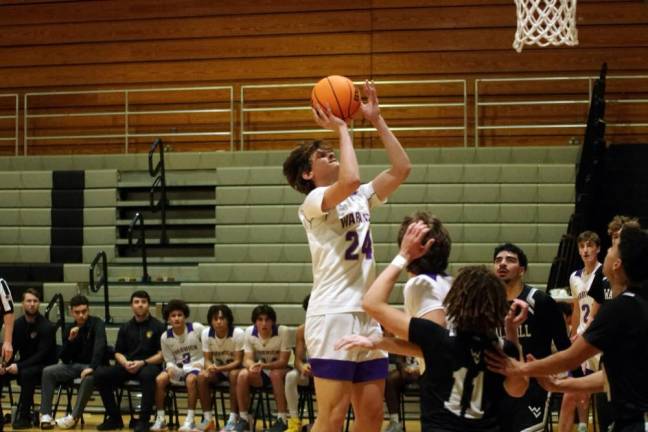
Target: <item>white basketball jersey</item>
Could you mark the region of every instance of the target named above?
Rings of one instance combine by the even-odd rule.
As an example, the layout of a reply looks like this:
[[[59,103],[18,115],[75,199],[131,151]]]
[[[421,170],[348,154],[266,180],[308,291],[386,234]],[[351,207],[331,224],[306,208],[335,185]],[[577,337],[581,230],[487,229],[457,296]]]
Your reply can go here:
[[[181,368],[186,365],[198,365],[202,366],[204,357],[202,349],[201,336],[205,326],[199,323],[186,323],[185,332],[180,336],[174,333],[172,328],[168,328],[165,333],[161,336],[161,350],[167,367],[175,366]]]
[[[450,276],[431,274],[420,274],[409,279],[406,283],[403,289],[404,305],[405,312],[412,317],[420,318],[429,312],[443,308],[443,302],[451,286],[452,280]],[[425,362],[423,358],[417,358],[421,375],[425,372]]]
[[[592,273],[586,275],[583,273],[585,269],[578,270],[572,273],[569,280],[572,295],[578,300],[578,305],[580,313],[580,320],[578,325],[577,334],[582,334],[586,329],[592,319],[591,315],[594,299],[588,295],[588,292],[597,269],[601,266],[601,263],[597,263],[597,265]]]
[[[234,361],[236,352],[243,351],[245,333],[243,329],[235,327],[232,332],[222,339],[217,336],[214,329],[210,326],[202,331],[202,348],[203,352],[210,353],[212,362],[216,365],[224,365]]]
[[[254,353],[254,361],[261,361],[265,363],[269,363],[278,360],[281,352],[291,352],[291,347],[288,328],[282,325],[273,327],[271,338],[263,339],[260,337],[255,326],[251,324],[245,331],[244,349],[245,353]]]
[[[405,285],[403,291],[405,312],[410,316],[420,318],[429,312],[443,308],[443,302],[451,287],[452,279],[450,276],[431,274],[421,274],[409,279]]]
[[[313,283],[307,316],[347,312],[361,312],[362,297],[375,278],[375,265],[372,240],[370,230],[370,208],[381,204],[373,189],[372,183],[361,185],[352,195],[327,212],[323,212],[321,207],[326,187],[316,188],[308,194],[299,210],[299,217],[306,230],[312,259]]]

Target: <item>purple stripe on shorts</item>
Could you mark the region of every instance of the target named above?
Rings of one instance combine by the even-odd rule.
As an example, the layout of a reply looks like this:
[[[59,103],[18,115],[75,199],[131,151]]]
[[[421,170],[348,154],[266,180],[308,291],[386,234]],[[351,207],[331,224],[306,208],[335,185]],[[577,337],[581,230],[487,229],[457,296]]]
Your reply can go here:
[[[357,363],[351,361],[327,359],[323,359],[311,358],[310,361],[312,372],[315,377],[336,380],[349,381],[353,381]]]
[[[389,359],[386,357],[367,361],[356,364],[356,371],[353,380],[354,383],[364,382],[376,380],[381,380],[386,378],[388,374]]]
[[[356,362],[345,360],[321,359],[311,358],[310,363],[314,377],[345,381],[351,381],[355,383],[386,379],[388,372],[388,358],[382,358],[361,362]]]

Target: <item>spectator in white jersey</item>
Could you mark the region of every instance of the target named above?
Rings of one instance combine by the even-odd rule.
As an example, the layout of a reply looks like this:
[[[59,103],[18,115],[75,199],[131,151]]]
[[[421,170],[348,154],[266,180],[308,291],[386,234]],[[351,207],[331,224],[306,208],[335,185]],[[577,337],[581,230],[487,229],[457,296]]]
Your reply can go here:
[[[297,213],[307,234],[313,267],[313,285],[305,325],[305,335],[317,396],[318,414],[313,431],[337,431],[342,428],[349,404],[353,405],[356,429],[364,431],[378,430],[382,424],[384,383],[388,368],[388,355],[380,350],[353,353],[335,351],[334,346],[338,338],[351,332],[366,335],[381,334],[380,326],[363,312],[361,305],[363,295],[375,277],[375,265],[370,227],[371,211],[383,203],[407,178],[411,170],[409,158],[381,115],[376,88],[368,80],[363,88],[368,103],[362,103],[360,110],[364,118],[375,127],[384,147],[391,166],[367,183],[361,184],[358,165],[347,123],[333,115],[329,107],[314,106],[315,120],[321,127],[332,130],[339,139],[339,164],[332,149],[320,142],[301,145],[292,151],[283,165],[284,174],[292,187],[306,196]]]
[[[227,305],[221,304],[211,306],[208,311],[208,320],[209,326],[203,330],[202,339],[202,347],[204,355],[204,369],[198,376],[198,385],[203,415],[203,420],[197,427],[197,431],[207,431],[215,429],[215,422],[212,416],[212,405],[210,385],[222,382],[229,382],[230,408],[230,416],[221,432],[235,431],[239,418],[239,413],[236,389],[237,379],[242,363],[244,339],[245,335],[243,329],[234,326],[233,313]]]
[[[252,325],[245,330],[243,368],[239,374],[237,382],[237,391],[240,420],[236,428],[236,432],[250,432],[253,421],[248,412],[250,397],[250,387],[265,387],[271,385],[278,412],[276,422],[267,430],[273,432],[280,432],[286,430],[288,419],[287,404],[285,392],[285,377],[291,350],[288,328],[282,325],[277,325],[276,312],[270,305],[265,304],[255,307],[252,313]]]
[[[4,333],[3,339],[2,350],[0,358],[0,361],[3,367],[11,360],[13,353],[12,339],[14,322],[14,304],[9,286],[4,279],[0,279],[0,306],[2,314],[2,321]]]
[[[592,231],[584,231],[577,236],[578,251],[584,267],[571,273],[569,280],[571,293],[574,298],[571,328],[575,330],[572,336],[572,340],[582,334],[594,318],[598,309],[593,298],[587,295],[595,274],[601,264],[598,260],[598,254],[600,250],[600,237]],[[564,393],[562,401],[559,420],[559,432],[571,432],[574,422],[574,412],[578,410],[578,432],[587,432],[588,414],[590,394],[586,393]],[[574,376],[582,376],[598,370],[598,355],[584,362],[580,369],[576,368]]]
[[[338,349],[360,347],[385,349],[391,352],[425,358],[427,367],[420,380],[420,392],[421,432],[499,432],[497,407],[505,393],[515,397],[521,396],[527,390],[528,380],[503,380],[486,369],[485,353],[502,345],[496,334],[497,329],[504,324],[508,341],[505,345],[506,351],[519,358],[521,349],[517,346],[517,327],[526,317],[526,304],[516,299],[511,307],[507,305],[505,288],[499,279],[484,267],[466,267],[459,273],[444,301],[449,324],[449,330],[430,320],[412,317],[387,302],[403,268],[425,253],[434,241],[422,242],[429,228],[419,221],[409,226],[402,242],[399,254],[376,279],[364,297],[363,307],[390,332],[398,338],[371,338],[355,335],[340,339],[336,345]]]
[[[298,411],[298,386],[307,386],[312,378],[312,373],[305,341],[305,324],[300,324],[296,330],[294,368],[286,374],[285,387],[289,416],[287,432],[300,432],[302,427],[301,421]],[[304,311],[307,311],[310,297],[308,294],[303,300],[302,305]]]
[[[526,363],[501,356],[488,356],[489,369],[510,376],[528,376],[543,377],[573,369],[592,356],[601,353],[602,370],[584,377],[558,380],[548,378],[541,381],[548,391],[559,392],[569,391],[576,392],[607,392],[614,418],[612,432],[645,432],[648,418],[648,343],[648,301],[642,292],[648,279],[648,233],[638,228],[625,227],[621,230],[619,241],[613,241],[603,264],[604,272],[612,287],[613,298],[603,304],[597,316],[582,336],[577,338],[570,348],[537,361],[528,355]]]
[[[197,377],[203,369],[204,361],[201,338],[204,327],[201,323],[186,322],[191,312],[188,306],[183,300],[174,299],[169,301],[164,310],[163,315],[164,319],[170,326],[161,338],[161,349],[163,357],[163,364],[165,369],[156,377],[156,389],[155,400],[157,412],[155,422],[150,431],[161,431],[167,428],[164,409],[164,402],[168,385],[185,385],[187,390],[187,415],[183,424],[179,430],[183,432],[191,432],[196,428],[195,421],[195,409],[198,397]]]

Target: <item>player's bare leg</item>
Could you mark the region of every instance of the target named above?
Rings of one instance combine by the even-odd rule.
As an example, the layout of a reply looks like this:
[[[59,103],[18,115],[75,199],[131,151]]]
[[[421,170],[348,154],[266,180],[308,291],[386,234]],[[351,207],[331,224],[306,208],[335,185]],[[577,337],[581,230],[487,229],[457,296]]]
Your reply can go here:
[[[285,376],[287,371],[284,369],[274,369],[270,371],[270,379],[272,384],[273,394],[274,395],[278,413],[287,413],[287,402],[285,392]]]
[[[380,432],[382,425],[384,416],[383,399],[385,384],[385,380],[375,380],[353,384],[351,402],[353,406],[355,418],[353,432]]]
[[[318,416],[310,432],[339,432],[343,426],[351,399],[352,386],[352,382],[346,381],[333,380],[315,377],[314,380],[317,397],[317,406]]]
[[[156,378],[155,403],[158,410],[164,409],[164,402],[166,395],[166,391],[168,386],[170,382],[170,378],[167,372],[163,370]]]

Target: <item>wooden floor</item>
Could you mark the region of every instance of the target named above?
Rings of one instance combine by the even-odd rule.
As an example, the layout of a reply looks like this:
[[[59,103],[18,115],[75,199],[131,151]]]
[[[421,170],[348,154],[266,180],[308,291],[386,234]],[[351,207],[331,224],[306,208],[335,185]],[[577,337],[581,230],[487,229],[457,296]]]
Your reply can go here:
[[[95,431],[97,425],[103,421],[103,416],[96,414],[86,414],[84,415],[85,423],[83,426],[79,424],[75,429],[70,429],[72,430]],[[407,421],[406,428],[407,432],[421,432],[420,424],[418,421]],[[40,432],[42,430],[38,428],[34,428],[32,429],[26,429],[26,431],[36,431]],[[12,429],[8,424],[2,431],[11,431]],[[127,424],[129,417],[124,415],[123,419],[126,425]],[[257,428],[257,432],[261,432],[261,425],[259,424]],[[56,428],[52,431],[60,431],[61,429]],[[384,426],[386,426],[388,422],[384,422]],[[124,429],[124,431],[128,431],[128,429]]]

